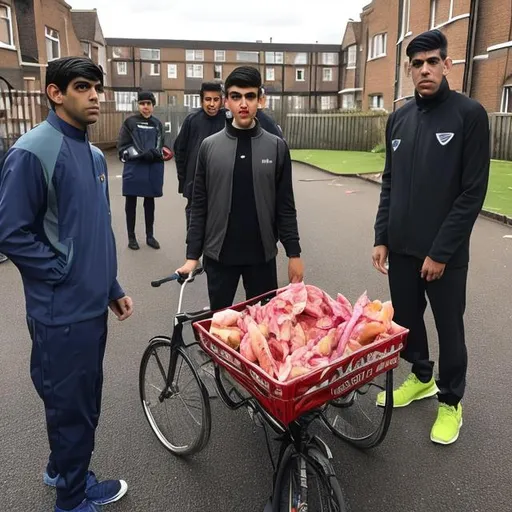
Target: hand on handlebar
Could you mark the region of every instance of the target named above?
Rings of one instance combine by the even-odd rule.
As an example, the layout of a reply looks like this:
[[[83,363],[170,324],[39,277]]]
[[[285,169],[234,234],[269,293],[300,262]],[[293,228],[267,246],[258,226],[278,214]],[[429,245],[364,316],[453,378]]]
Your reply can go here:
[[[181,275],[184,276],[188,276],[197,268],[199,261],[197,260],[188,259],[183,266],[177,269],[176,272]]]

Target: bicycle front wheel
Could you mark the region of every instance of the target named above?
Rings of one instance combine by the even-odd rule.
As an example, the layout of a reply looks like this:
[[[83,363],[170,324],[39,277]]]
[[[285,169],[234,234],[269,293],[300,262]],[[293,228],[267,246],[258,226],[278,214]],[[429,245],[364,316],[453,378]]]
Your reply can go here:
[[[165,337],[156,337],[151,340],[142,357],[139,374],[139,392],[144,413],[154,434],[165,448],[176,455],[189,455],[200,451],[208,442],[211,429],[211,413],[207,390],[186,352],[181,348],[173,348],[170,339]]]

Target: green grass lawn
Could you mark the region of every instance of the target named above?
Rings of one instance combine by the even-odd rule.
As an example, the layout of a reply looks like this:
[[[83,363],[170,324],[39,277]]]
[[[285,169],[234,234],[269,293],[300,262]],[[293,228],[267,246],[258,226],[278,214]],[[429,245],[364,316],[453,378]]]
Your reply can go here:
[[[382,172],[384,165],[384,153],[314,150],[292,150],[291,155],[293,160],[311,164],[338,174],[362,174]],[[486,200],[484,206],[486,210],[512,217],[512,162],[492,160],[491,165],[491,173]]]

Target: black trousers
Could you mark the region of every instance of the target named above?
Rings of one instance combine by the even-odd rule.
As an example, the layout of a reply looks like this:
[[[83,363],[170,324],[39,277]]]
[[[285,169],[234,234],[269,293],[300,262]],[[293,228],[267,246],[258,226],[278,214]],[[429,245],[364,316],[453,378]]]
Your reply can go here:
[[[452,405],[457,405],[464,395],[466,381],[467,359],[463,319],[466,301],[467,266],[458,268],[447,268],[441,279],[429,282],[421,278],[420,273],[423,261],[413,257],[393,253],[389,254],[389,280],[391,297],[395,311],[394,321],[410,330],[406,347],[401,356],[412,364],[412,371],[422,382],[428,382],[432,377],[434,364],[430,359],[424,316],[427,304],[426,295],[433,311],[439,342],[439,378],[437,383],[439,390],[439,401]]]
[[[277,289],[277,267],[275,258],[265,263],[253,265],[243,265],[239,266],[229,265],[225,265],[210,258],[204,257],[203,263],[207,276],[207,284],[211,310],[216,310],[232,306],[240,278],[242,278],[247,300]]]
[[[100,415],[103,380],[103,364],[107,335],[107,314],[96,318],[74,324],[56,327],[46,326],[28,318],[27,320],[33,344],[31,358],[31,377],[37,392],[44,403],[48,436],[50,447],[50,455],[47,469],[51,476],[59,475],[57,483],[57,507],[66,510],[70,510],[78,506],[85,498],[86,475],[94,448],[95,440],[95,432]]]
[[[125,207],[126,218],[128,237],[133,239],[135,236],[136,213],[137,203],[137,196],[126,196]],[[144,200],[145,225],[146,229],[146,236],[153,236],[154,223],[155,201],[153,197],[145,197]]]

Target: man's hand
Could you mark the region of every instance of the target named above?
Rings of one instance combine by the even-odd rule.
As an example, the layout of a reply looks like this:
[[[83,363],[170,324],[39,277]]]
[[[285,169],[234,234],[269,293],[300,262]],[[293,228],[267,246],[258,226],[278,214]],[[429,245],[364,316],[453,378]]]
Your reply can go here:
[[[385,245],[380,245],[373,248],[372,256],[373,266],[380,272],[385,275],[389,274],[386,266],[385,267],[388,257],[388,249]]]
[[[303,281],[304,275],[304,265],[302,259],[299,257],[289,257],[288,271],[289,281],[291,283],[299,283]]]
[[[176,270],[177,274],[189,276],[197,267],[199,262],[200,261],[196,260],[188,259],[183,266]]]
[[[421,270],[421,277],[428,282],[440,279],[443,276],[446,264],[436,262],[429,257],[426,257]]]
[[[118,319],[119,321],[123,321],[132,315],[133,311],[133,302],[131,298],[127,296],[125,296],[119,299],[109,302],[109,306]]]

